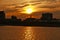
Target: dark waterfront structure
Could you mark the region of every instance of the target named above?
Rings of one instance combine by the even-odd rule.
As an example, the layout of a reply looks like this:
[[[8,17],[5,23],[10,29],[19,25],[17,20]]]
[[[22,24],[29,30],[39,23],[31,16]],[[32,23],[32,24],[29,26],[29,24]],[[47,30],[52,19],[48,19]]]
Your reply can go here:
[[[53,14],[51,13],[42,13],[42,15],[41,19],[44,20],[52,20],[53,18]]]
[[[6,23],[5,21],[6,25],[21,25],[22,24],[22,20],[21,19],[17,19],[17,17],[15,16],[11,16],[11,19],[6,19]]]
[[[5,15],[4,11],[0,11],[0,20],[1,20],[5,19]]]
[[[4,25],[5,21],[5,15],[4,11],[0,11],[0,25]]]
[[[51,13],[42,13],[42,17],[40,19],[32,18],[31,17],[26,19],[22,21],[21,19],[17,19],[17,17],[15,16],[11,16],[11,19],[5,19],[5,15],[4,11],[0,11],[0,25],[8,25],[21,26],[59,26],[60,28],[60,19],[53,18],[53,14]]]

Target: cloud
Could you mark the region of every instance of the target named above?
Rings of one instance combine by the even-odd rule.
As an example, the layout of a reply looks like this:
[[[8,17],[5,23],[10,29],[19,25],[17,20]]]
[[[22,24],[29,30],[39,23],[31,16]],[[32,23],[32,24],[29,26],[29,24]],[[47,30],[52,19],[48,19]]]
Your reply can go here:
[[[41,2],[41,4],[34,5],[38,8],[59,8],[60,6],[60,2]]]
[[[1,7],[0,7],[0,9],[3,9],[5,7],[7,11],[14,11],[14,10],[18,10],[26,6],[28,6],[28,2],[27,1],[20,0],[21,2],[19,3],[18,0],[16,0],[16,2],[18,2],[18,4],[15,3],[15,0],[13,0],[11,1],[11,0],[8,0],[8,1],[7,0],[4,0],[2,1],[2,0],[0,2],[2,3],[0,5]],[[38,8],[50,8],[50,9],[53,9],[53,8],[59,8],[60,7],[60,0],[30,0],[30,2],[34,6]],[[3,1],[6,1],[4,3],[7,3],[7,4],[4,4],[4,6],[1,6],[3,4]],[[10,1],[10,2],[9,1]],[[11,3],[11,4],[10,3]],[[15,3],[15,4],[14,3]],[[57,9],[56,10],[57,10]]]

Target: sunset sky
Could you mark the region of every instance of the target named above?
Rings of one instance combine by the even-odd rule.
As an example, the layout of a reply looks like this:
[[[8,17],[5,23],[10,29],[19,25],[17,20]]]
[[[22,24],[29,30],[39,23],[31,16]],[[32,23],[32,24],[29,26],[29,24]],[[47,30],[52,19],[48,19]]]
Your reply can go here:
[[[25,17],[30,16],[28,15],[20,12],[24,12],[22,11],[26,8],[25,7],[29,6],[29,4],[33,6],[31,7],[34,8],[34,12],[40,12],[40,13],[36,13],[32,14],[32,16],[37,18],[41,16],[41,11],[42,12],[51,12],[55,15],[52,15],[56,18],[60,18],[60,0],[0,0],[0,11],[4,10],[5,11],[7,16],[6,17],[8,18],[13,15],[18,17],[19,18],[27,18]]]

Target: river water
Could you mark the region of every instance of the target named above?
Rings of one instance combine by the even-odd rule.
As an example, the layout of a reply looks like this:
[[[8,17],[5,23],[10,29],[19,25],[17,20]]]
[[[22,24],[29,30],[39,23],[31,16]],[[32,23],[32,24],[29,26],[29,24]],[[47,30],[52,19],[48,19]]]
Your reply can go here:
[[[0,26],[0,40],[60,40],[60,28],[58,27],[37,27],[25,26]]]

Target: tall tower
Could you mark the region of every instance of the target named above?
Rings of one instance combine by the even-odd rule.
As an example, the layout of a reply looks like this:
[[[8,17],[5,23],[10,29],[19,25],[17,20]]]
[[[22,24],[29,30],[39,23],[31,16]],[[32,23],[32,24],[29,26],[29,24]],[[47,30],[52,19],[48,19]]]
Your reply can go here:
[[[52,13],[43,13],[41,19],[44,20],[51,20],[53,17]]]
[[[5,15],[4,11],[0,11],[0,20],[4,20],[5,19]]]

